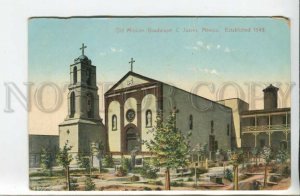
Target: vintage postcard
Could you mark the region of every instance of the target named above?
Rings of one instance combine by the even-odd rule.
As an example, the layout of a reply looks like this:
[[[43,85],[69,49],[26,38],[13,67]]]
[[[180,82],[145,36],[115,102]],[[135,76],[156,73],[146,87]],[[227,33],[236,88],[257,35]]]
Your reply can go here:
[[[293,86],[291,79],[291,61],[290,20],[283,17],[92,17],[84,18],[31,18],[28,22],[28,69],[30,83],[31,109],[28,114],[29,118],[29,189],[37,191],[191,191],[205,193],[212,191],[239,190],[254,190],[258,192],[266,190],[288,190],[292,182],[291,150],[298,146],[291,146],[291,137],[296,130],[291,130],[291,90]]]

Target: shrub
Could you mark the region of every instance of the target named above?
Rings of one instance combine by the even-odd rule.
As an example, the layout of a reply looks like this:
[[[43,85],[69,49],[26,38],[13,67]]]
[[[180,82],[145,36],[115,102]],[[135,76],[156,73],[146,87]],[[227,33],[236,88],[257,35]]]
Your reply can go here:
[[[152,189],[148,187],[144,187],[144,190],[147,191],[151,191]]]
[[[105,155],[102,160],[103,167],[109,168],[113,168],[114,166],[114,162],[112,156],[108,155]]]
[[[77,190],[79,185],[77,183],[77,179],[71,178],[70,179],[70,190]]]
[[[195,181],[193,179],[193,178],[190,177],[186,180],[189,182]]]
[[[127,169],[126,171],[123,167],[119,167],[121,168],[118,168],[115,175],[119,177],[126,176],[127,174]]]
[[[160,181],[148,181],[148,184],[159,185],[163,185],[162,181],[158,180]]]
[[[95,190],[95,184],[92,180],[91,177],[87,177],[85,181],[85,191],[88,191]]]
[[[184,186],[184,183],[183,182],[171,181],[170,185],[176,187],[180,187]]]
[[[196,169],[197,176],[208,172],[208,170],[204,168],[196,168]],[[193,176],[195,172],[195,169],[193,168],[190,169],[191,173],[192,174],[189,174]]]
[[[139,176],[137,176],[133,175],[130,179],[130,181],[139,181],[140,180]]]
[[[80,155],[75,158],[77,158],[77,162],[78,162],[80,168],[85,168],[86,172],[89,172],[91,168],[91,162],[89,157],[87,156],[82,156]]]
[[[155,189],[156,191],[160,191],[163,190],[159,187],[156,187]]]
[[[278,167],[274,165],[271,167],[271,171],[269,172],[273,173],[276,173],[278,171]]]
[[[284,166],[281,171],[282,176],[287,177],[289,177],[291,173],[291,171],[289,167],[290,166]]]
[[[155,179],[159,176],[157,176],[157,172],[159,171],[157,168],[151,167],[149,163],[147,162],[145,162],[143,167],[140,169],[140,173],[142,177],[150,179]]]
[[[233,179],[233,174],[231,170],[230,169],[226,169],[225,171],[224,178],[230,181],[234,180]]]
[[[262,186],[260,182],[255,180],[252,182],[252,189],[255,190],[260,190]]]
[[[100,169],[101,173],[108,173],[110,171],[108,169],[102,168],[101,167],[101,171]]]
[[[124,170],[129,171],[131,171],[132,167],[131,162],[131,160],[127,158],[122,158],[121,161],[121,166]]]
[[[272,182],[278,182],[282,179],[278,176],[276,176],[272,175],[271,177],[270,175],[269,181]]]

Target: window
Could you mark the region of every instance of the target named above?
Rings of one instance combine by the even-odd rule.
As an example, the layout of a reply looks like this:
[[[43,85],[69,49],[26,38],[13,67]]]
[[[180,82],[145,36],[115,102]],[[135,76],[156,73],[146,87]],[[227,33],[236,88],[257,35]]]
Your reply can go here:
[[[145,114],[146,122],[146,127],[152,127],[152,111],[151,110],[147,110]]]
[[[94,109],[93,104],[93,95],[90,93],[88,93],[87,96],[87,110],[88,118],[92,118],[94,117],[93,112]]]
[[[114,115],[112,117],[112,131],[116,131],[117,129],[117,117],[118,116]]]
[[[230,134],[230,126],[231,125],[227,124],[227,136],[231,135]]]
[[[193,128],[193,116],[191,114],[189,117],[189,129],[192,130]]]
[[[282,124],[286,125],[285,124],[287,123],[286,118],[287,120],[286,116],[282,116]]]
[[[76,84],[77,82],[77,69],[76,65],[73,69],[73,84]]]
[[[74,117],[75,111],[75,94],[76,93],[72,92],[70,98],[70,116],[71,118]]]
[[[91,85],[91,70],[88,68],[86,71],[86,83],[89,85]]]
[[[214,121],[212,119],[211,124],[211,134],[215,133],[214,132]]]

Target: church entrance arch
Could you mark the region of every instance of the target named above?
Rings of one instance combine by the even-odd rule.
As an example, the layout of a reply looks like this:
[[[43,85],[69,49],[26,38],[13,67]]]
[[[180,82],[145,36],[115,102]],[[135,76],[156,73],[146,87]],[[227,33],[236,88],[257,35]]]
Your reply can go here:
[[[139,135],[138,130],[136,126],[132,125],[133,126],[128,126],[125,130],[125,143],[126,151],[129,153],[140,148],[139,139]]]

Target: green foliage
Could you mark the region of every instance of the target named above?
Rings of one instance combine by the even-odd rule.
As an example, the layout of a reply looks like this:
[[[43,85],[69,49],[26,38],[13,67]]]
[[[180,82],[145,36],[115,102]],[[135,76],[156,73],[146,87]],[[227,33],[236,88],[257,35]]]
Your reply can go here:
[[[87,177],[85,181],[85,191],[90,191],[95,190],[95,184],[92,180],[91,177]]]
[[[261,152],[261,155],[263,159],[264,159],[267,164],[271,161],[272,157],[272,152],[270,147],[264,146]]]
[[[196,168],[196,172],[198,177],[200,175],[208,172],[208,170],[204,168]],[[195,174],[195,168],[190,168],[191,174],[189,175],[194,176]]]
[[[289,166],[284,166],[281,171],[282,176],[287,177],[289,177],[291,173],[291,170]]]
[[[233,179],[233,174],[231,170],[230,169],[226,169],[225,171],[224,178],[230,181],[234,180]]]
[[[191,153],[196,154],[201,158],[205,158],[208,154],[209,153],[208,148],[208,144],[200,144],[202,143],[198,144],[193,148],[193,152]]]
[[[182,187],[186,185],[183,183],[183,182],[171,181],[170,185],[176,187]]]
[[[251,151],[251,152],[256,158],[259,154],[260,153],[258,148],[256,147],[254,147]]]
[[[144,190],[147,191],[151,191],[152,189],[148,187],[144,187]]]
[[[85,168],[86,172],[89,172],[91,168],[91,164],[90,157],[80,155],[78,156],[77,157],[77,161],[80,168]]]
[[[289,157],[288,151],[286,150],[279,150],[276,155],[276,160],[277,162],[282,164],[286,162]]]
[[[113,168],[114,167],[114,163],[113,159],[111,155],[105,155],[103,159],[102,160],[103,167],[108,168]]]
[[[73,159],[71,154],[69,154],[69,153],[72,148],[72,146],[68,146],[68,142],[66,142],[63,148],[64,149],[60,149],[57,155],[57,160],[58,164],[64,167],[65,168],[67,168],[70,164]]]
[[[127,169],[126,171],[123,167],[119,167],[116,172],[115,175],[119,177],[126,176],[127,174]]]
[[[281,177],[272,175],[271,177],[270,175],[269,181],[272,182],[279,182],[281,179]]]
[[[157,176],[157,171],[158,173],[159,169],[151,166],[149,162],[145,161],[143,166],[140,170],[140,173],[142,177],[151,179],[155,179],[159,176]]]
[[[129,171],[131,171],[132,167],[131,164],[131,160],[128,158],[126,158],[122,157],[121,162],[121,166],[124,170]]]
[[[148,181],[148,184],[157,185],[163,185],[162,181],[158,180],[156,181]]]
[[[156,191],[160,191],[163,190],[159,187],[156,187],[155,189]]]
[[[245,159],[244,153],[242,149],[237,149],[229,155],[232,157],[230,157],[231,161],[233,164],[234,165],[238,165],[244,162],[244,157]]]
[[[55,159],[52,155],[52,153],[48,151],[44,148],[42,148],[40,158],[41,158],[41,162],[40,165],[44,171],[49,171],[49,176],[52,176],[52,173],[53,163]]]
[[[193,178],[189,177],[187,180],[187,182],[193,182],[194,181]]]
[[[182,134],[180,130],[177,129],[175,125],[176,123],[176,116],[174,111],[167,119],[166,122],[163,122],[159,115],[157,118],[157,123],[156,121],[157,126],[152,130],[149,131],[153,133],[153,139],[149,141],[145,141],[145,143],[150,152],[154,153],[153,162],[154,166],[159,167],[169,168],[174,168],[174,169],[187,166],[189,162],[189,156],[188,158],[190,146],[189,141],[190,133],[186,136]]]
[[[77,190],[79,185],[78,184],[77,179],[73,178],[70,178],[70,191],[72,191]]]
[[[132,175],[134,176],[130,177],[130,181],[134,182],[135,181],[139,181],[140,180],[139,176]]]

